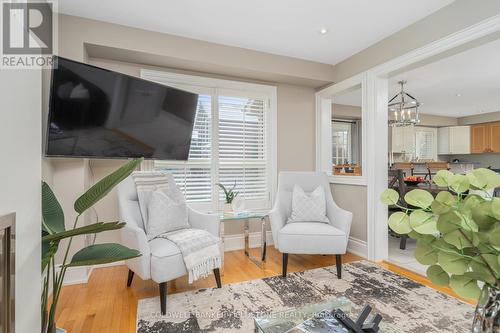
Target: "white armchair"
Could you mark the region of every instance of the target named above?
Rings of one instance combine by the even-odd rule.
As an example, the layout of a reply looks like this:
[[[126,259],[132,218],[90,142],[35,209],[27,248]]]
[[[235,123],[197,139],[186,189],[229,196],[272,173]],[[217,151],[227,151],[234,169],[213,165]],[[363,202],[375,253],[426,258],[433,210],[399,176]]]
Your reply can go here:
[[[161,313],[166,314],[166,297],[167,282],[187,274],[187,272],[182,255],[178,247],[172,242],[163,238],[158,238],[148,241],[144,230],[144,225],[139,205],[138,197],[134,181],[130,176],[118,185],[118,197],[120,220],[126,223],[125,227],[121,229],[121,240],[124,245],[130,248],[139,250],[143,256],[126,261],[129,270],[127,286],[131,285],[134,275],[137,274],[141,279],[146,280],[151,279],[159,284]],[[218,214],[203,214],[194,210],[189,207],[188,216],[189,224],[194,228],[206,230],[218,238],[220,223]],[[219,269],[215,269],[214,273],[218,289],[221,287],[221,282]]]
[[[278,190],[274,207],[269,214],[271,225],[274,245],[283,255],[283,269],[282,274],[285,278],[287,272],[288,254],[336,254],[337,277],[341,279],[341,255],[346,253],[352,218],[352,213],[339,208],[332,198],[328,177],[325,173],[313,172],[279,172]],[[311,192],[321,185],[325,189],[326,207],[326,213],[330,223],[309,222],[291,223],[287,224],[286,221],[291,214],[292,206],[292,194],[295,183],[303,188],[305,192]]]

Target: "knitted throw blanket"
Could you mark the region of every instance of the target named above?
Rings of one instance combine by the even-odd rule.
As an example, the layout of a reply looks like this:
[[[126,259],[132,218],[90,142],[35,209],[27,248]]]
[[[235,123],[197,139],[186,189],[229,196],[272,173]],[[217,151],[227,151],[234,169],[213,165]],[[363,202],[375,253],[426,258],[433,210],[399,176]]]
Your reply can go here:
[[[213,269],[222,267],[222,260],[221,251],[219,247],[219,239],[205,230],[197,229],[183,229],[163,234],[157,237],[167,239],[171,241],[180,249],[189,277],[189,283],[208,276]],[[133,172],[132,176],[136,186],[141,214],[146,225],[148,221],[148,208],[153,192],[158,189],[166,189],[172,186],[176,186],[173,176],[171,174],[160,172]]]
[[[182,254],[183,258],[189,277],[189,283],[208,276],[214,268],[220,268],[222,265],[222,259],[219,244],[219,239],[208,232],[200,229],[183,229],[159,235],[159,237],[168,239],[178,246]]]

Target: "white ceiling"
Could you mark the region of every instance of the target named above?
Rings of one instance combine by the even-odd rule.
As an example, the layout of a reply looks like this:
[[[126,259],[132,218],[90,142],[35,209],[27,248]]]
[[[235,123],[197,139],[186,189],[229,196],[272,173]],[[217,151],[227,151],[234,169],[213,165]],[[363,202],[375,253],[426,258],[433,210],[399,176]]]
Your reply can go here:
[[[390,98],[400,90],[397,81],[406,80],[405,90],[424,104],[420,108],[420,113],[454,117],[461,117],[478,114],[500,111],[500,39],[468,50],[392,77],[389,83]],[[334,98],[335,103],[357,106],[361,106],[361,100],[357,92],[350,92]]]
[[[457,117],[500,111],[500,40],[497,40],[410,71],[391,78],[390,83],[391,98],[399,90],[397,82],[402,79],[407,80],[406,90],[424,104],[420,109],[422,113],[446,116]]]
[[[331,64],[335,64],[451,3],[454,0],[266,0],[180,0],[176,1],[156,0],[143,1],[131,0],[59,0],[59,12],[99,20],[223,44],[316,61]],[[323,35],[318,32],[323,28],[328,29],[328,33]]]

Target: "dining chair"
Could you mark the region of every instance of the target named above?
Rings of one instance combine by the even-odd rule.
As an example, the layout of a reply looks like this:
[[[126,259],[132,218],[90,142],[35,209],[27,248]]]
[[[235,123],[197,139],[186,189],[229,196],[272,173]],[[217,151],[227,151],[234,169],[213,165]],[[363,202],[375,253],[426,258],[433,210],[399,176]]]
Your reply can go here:
[[[427,173],[424,179],[432,180],[432,176],[436,174],[438,171],[443,170],[449,170],[450,168],[449,162],[428,162],[426,163]]]
[[[403,172],[403,176],[413,176],[414,174],[414,164],[410,162],[395,162],[391,167],[390,169],[393,170],[402,170]],[[409,173],[409,174],[407,173],[408,171]]]
[[[398,169],[394,170],[389,170],[389,184],[388,188],[395,189],[399,194],[400,197],[398,205],[405,207],[409,206],[404,200],[404,195],[407,193],[408,189],[404,180],[404,173],[403,169]],[[400,235],[394,233],[389,229],[390,233],[396,237],[400,238],[400,250],[406,250],[406,244],[408,237],[406,234]],[[393,206],[389,208],[389,212],[392,213],[402,210],[397,206]]]

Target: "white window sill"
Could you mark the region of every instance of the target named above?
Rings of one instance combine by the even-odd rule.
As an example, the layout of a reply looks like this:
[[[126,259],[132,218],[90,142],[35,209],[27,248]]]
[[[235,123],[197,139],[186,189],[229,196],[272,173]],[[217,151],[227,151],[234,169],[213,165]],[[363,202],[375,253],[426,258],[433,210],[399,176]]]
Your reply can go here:
[[[333,175],[329,175],[329,180],[331,184],[353,185],[362,186],[367,186],[367,180],[365,176],[351,176]]]

